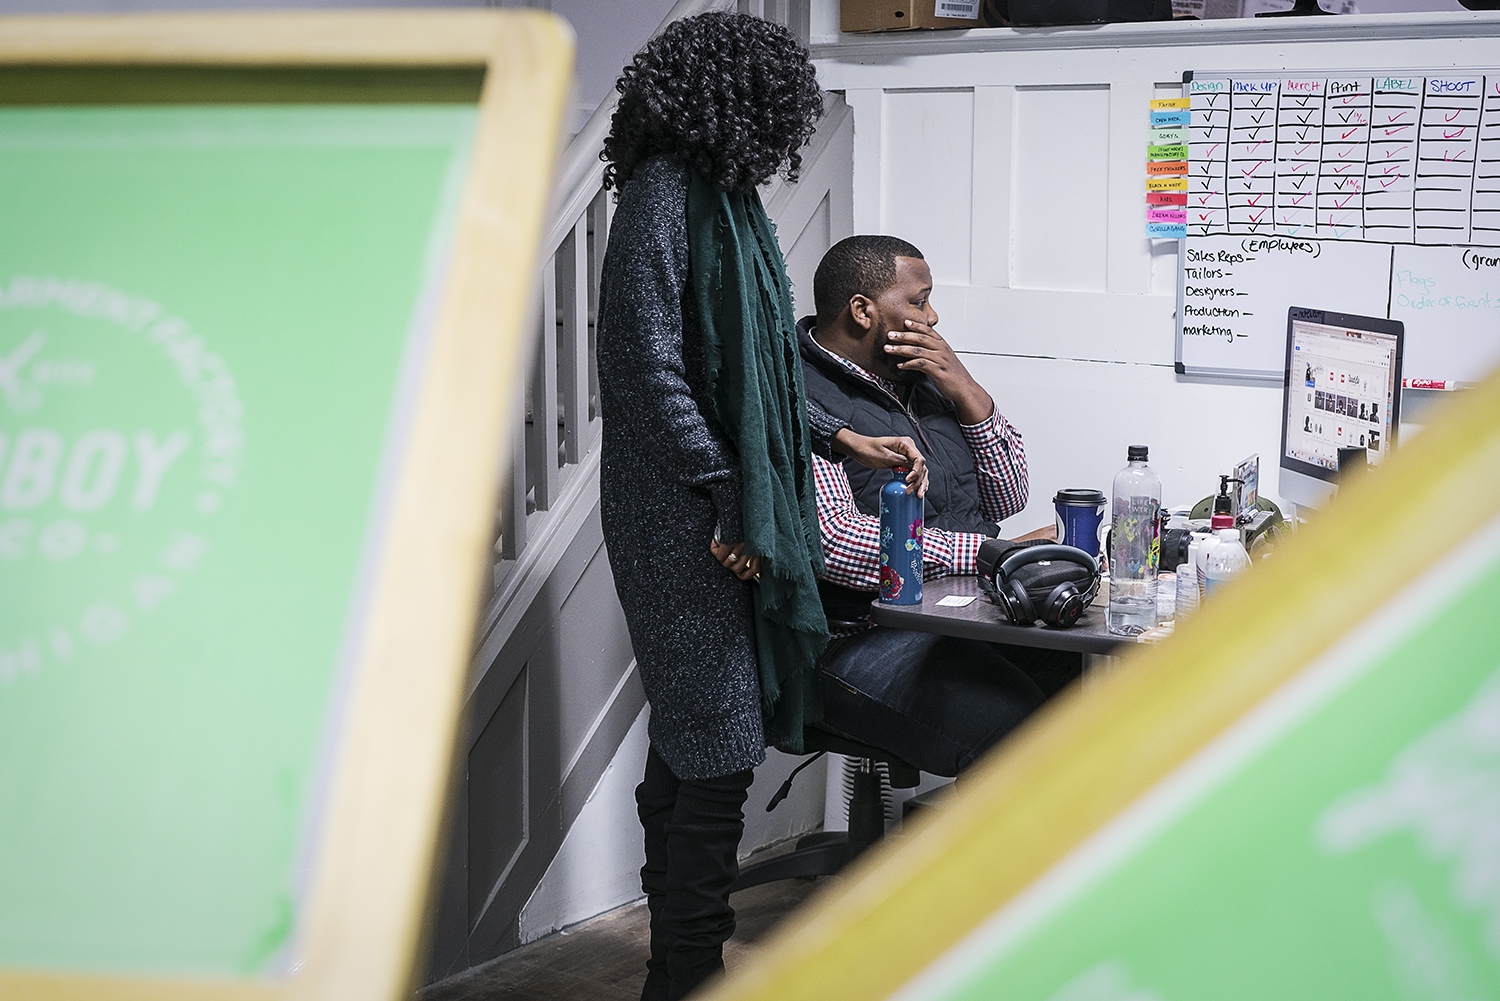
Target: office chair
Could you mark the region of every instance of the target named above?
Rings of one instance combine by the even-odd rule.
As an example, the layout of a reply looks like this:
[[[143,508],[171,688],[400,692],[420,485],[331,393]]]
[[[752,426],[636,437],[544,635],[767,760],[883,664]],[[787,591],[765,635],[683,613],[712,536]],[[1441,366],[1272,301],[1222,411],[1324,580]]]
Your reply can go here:
[[[918,769],[891,753],[859,741],[823,724],[815,724],[804,729],[804,752],[812,755],[791,773],[766,808],[768,813],[788,795],[796,775],[826,753],[835,753],[858,759],[858,768],[854,775],[848,803],[848,830],[844,832],[819,832],[803,836],[791,852],[742,868],[730,893],[765,883],[789,878],[834,875],[866,848],[880,840],[885,832],[885,812],[878,763],[886,763],[891,787],[896,788],[915,788],[921,780]]]

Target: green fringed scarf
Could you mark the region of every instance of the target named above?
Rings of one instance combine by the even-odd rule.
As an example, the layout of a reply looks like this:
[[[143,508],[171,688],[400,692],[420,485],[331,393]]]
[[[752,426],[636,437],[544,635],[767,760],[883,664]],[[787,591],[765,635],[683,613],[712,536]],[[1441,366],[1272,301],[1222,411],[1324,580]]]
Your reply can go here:
[[[745,551],[762,556],[761,581],[753,589],[762,704],[768,743],[801,752],[803,726],[821,719],[822,704],[818,661],[828,641],[828,628],[815,581],[823,567],[812,473],[802,366],[785,266],[774,231],[757,192],[724,193],[690,169],[687,214],[690,267],[702,325],[714,401],[719,421],[737,448],[741,466]]]

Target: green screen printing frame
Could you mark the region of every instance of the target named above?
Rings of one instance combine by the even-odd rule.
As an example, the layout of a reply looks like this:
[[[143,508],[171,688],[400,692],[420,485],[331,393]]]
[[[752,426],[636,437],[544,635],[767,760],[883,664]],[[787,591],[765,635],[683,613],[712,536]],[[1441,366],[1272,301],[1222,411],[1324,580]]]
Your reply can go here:
[[[312,861],[296,924],[295,961],[276,973],[194,974],[127,963],[130,973],[23,962],[0,966],[0,997],[60,999],[396,998],[409,989],[427,912],[482,575],[493,540],[493,513],[528,324],[539,245],[573,59],[568,27],[551,15],[516,12],[397,13],[281,13],[0,18],[0,107],[322,106],[326,108],[413,105],[468,106],[472,129],[456,147],[464,156],[454,210],[438,247],[430,320],[400,361],[406,397],[381,406],[383,472],[348,520],[371,526],[355,586],[360,589],[335,702],[291,708],[319,717],[329,770],[315,809]]]

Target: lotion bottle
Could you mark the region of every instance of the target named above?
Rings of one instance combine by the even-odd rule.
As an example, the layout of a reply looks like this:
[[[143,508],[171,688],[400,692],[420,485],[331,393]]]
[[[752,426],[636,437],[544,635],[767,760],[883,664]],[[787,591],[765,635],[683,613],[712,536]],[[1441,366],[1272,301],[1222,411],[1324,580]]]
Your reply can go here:
[[[1210,597],[1231,580],[1243,574],[1250,567],[1250,561],[1241,541],[1239,530],[1232,527],[1218,529],[1217,534],[1218,543],[1206,562],[1206,592]]]

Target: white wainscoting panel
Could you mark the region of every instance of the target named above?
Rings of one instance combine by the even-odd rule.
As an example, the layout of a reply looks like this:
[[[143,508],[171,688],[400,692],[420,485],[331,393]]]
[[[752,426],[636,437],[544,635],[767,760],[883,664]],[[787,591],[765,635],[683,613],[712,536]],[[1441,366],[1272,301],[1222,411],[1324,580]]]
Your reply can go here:
[[[922,250],[937,282],[967,284],[970,279],[970,237],[972,222],[972,189],[974,182],[974,94],[972,89],[900,91],[886,92],[881,144],[881,228],[885,232],[904,237]]]
[[[974,89],[974,177],[970,280],[975,286],[1006,287],[1010,285],[1011,261],[1012,201],[1015,135],[1015,88],[1008,86],[981,86]]]
[[[1129,296],[1028,289],[1001,289],[972,286],[937,285],[931,301],[940,318],[938,329],[957,350],[1070,360],[1156,364],[1171,370],[1174,356],[1170,327],[1174,305],[1173,298],[1141,295]]]
[[[1011,286],[1024,288],[1102,292],[1106,291],[1109,206],[1110,90],[1107,85],[1016,87],[1011,200],[1012,204]]]

